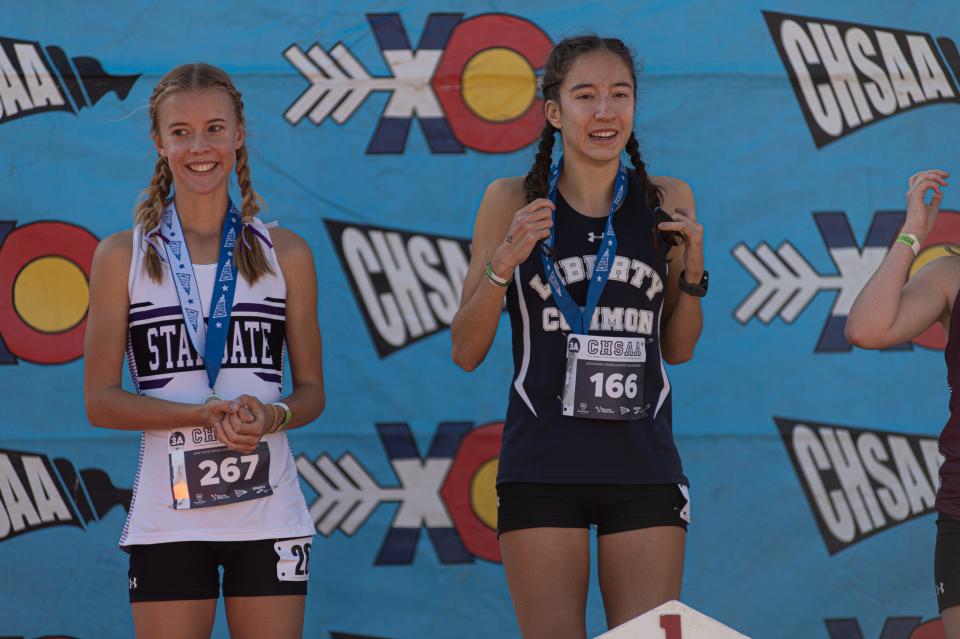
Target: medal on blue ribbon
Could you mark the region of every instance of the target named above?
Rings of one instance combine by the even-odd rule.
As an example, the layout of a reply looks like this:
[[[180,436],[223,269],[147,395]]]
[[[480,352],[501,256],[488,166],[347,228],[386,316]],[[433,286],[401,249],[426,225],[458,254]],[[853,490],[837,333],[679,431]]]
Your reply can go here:
[[[541,241],[541,258],[545,275],[558,308],[570,327],[572,332],[578,334],[587,334],[601,294],[608,280],[617,249],[617,240],[613,224],[614,215],[626,196],[628,185],[627,170],[620,161],[614,187],[614,193],[605,229],[591,275],[587,294],[586,305],[581,307],[573,301],[556,267],[553,251],[555,240],[556,208],[553,213],[554,223],[550,230],[550,237]],[[558,184],[563,165],[562,156],[551,170],[548,185],[548,197],[555,205],[557,200]]]
[[[203,313],[196,276],[174,203],[172,199],[164,211],[158,237],[163,241],[169,268],[178,296],[187,332],[197,353],[202,354],[210,388],[212,394],[221,367],[223,354],[228,334],[237,276],[233,263],[233,252],[241,232],[241,215],[229,200],[222,231],[215,281],[209,306],[211,310],[207,325],[203,320]]]

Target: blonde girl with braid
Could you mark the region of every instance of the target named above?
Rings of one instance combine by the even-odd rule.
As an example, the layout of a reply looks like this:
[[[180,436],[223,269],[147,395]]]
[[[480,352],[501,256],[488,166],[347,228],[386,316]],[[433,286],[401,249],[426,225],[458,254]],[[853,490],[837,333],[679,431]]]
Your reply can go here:
[[[590,528],[597,529],[598,575],[608,626],[612,628],[680,595],[686,530],[690,517],[689,491],[672,433],[672,394],[663,363],[678,364],[691,359],[702,327],[700,300],[707,290],[702,227],[697,220],[691,188],[680,179],[648,175],[633,128],[636,100],[634,57],[620,40],[589,35],[559,41],[543,69],[542,89],[546,122],[534,163],[526,176],[497,179],[486,190],[475,220],[472,258],[464,281],[460,306],[452,324],[453,360],[467,371],[477,368],[491,347],[505,301],[511,322],[514,365],[497,476],[499,543],[509,588],[523,639],[583,639],[590,566]]]
[[[93,259],[85,350],[85,402],[90,423],[103,428],[141,431],[140,457],[131,504],[119,544],[130,556],[128,588],[136,637],[209,638],[222,583],[227,621],[232,637],[301,637],[313,526],[300,487],[285,431],[311,423],[325,408],[321,340],[317,317],[317,286],[312,254],[305,241],[289,230],[267,227],[257,218],[260,200],[251,183],[242,97],[225,71],[206,64],[188,64],[173,69],[159,81],[150,99],[150,133],[158,155],[152,179],[135,211],[134,227],[102,240]],[[293,393],[281,398],[284,354],[289,354]],[[125,356],[135,386],[133,393],[121,388],[121,362]],[[241,198],[239,209],[230,201],[229,185],[234,171]]]

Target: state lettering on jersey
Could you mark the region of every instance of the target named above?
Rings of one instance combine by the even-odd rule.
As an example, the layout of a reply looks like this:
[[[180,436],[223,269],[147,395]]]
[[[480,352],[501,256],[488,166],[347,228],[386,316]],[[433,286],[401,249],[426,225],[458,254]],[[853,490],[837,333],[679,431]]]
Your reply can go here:
[[[203,359],[195,350],[187,332],[180,307],[174,306],[155,308],[149,303],[131,305],[129,325],[130,350],[141,389],[157,387],[158,383],[169,381],[171,373],[205,370]],[[285,335],[285,314],[284,299],[265,298],[262,303],[241,302],[234,305],[221,364],[223,369],[251,369],[253,373],[265,381],[280,383],[282,368],[282,352]]]
[[[653,335],[656,314],[651,310],[628,307],[613,307],[597,306],[591,318],[589,331],[609,331]],[[614,283],[628,284],[634,288],[643,292],[651,303],[664,289],[663,280],[654,268],[640,260],[618,255],[614,259],[607,286],[615,285]],[[597,255],[585,255],[564,258],[557,261],[558,273],[566,286],[589,279],[592,275]],[[571,328],[561,312],[554,306],[546,306],[542,312],[542,329],[546,332],[570,332]],[[543,278],[541,273],[535,273],[526,283],[544,302],[552,296],[549,285]]]
[[[764,16],[778,52],[790,78],[798,101],[817,148],[821,148],[867,125],[920,106],[960,101],[947,61],[955,74],[960,70],[960,56],[955,43],[949,38],[938,38],[936,44],[931,34],[811,17],[798,16],[764,11]],[[937,49],[937,43],[942,48],[944,58]]]
[[[776,423],[830,555],[906,521],[933,511],[939,482],[939,469],[942,462],[936,437],[873,430],[774,417]]]
[[[458,308],[462,283],[469,264],[470,242],[465,239],[341,222],[327,219],[325,223],[351,286],[377,353],[381,358],[449,327]]]

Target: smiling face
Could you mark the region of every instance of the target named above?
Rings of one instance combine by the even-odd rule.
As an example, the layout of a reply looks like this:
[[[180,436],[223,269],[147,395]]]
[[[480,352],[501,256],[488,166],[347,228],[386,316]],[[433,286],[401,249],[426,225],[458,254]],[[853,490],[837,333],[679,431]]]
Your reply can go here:
[[[597,163],[605,163],[619,159],[632,131],[635,105],[635,85],[632,71],[619,56],[609,51],[597,50],[580,55],[570,65],[558,90],[558,100],[548,100],[545,105],[545,113],[549,122],[562,132],[564,154],[578,157]]]
[[[244,135],[243,125],[238,120],[234,103],[227,91],[219,88],[198,89],[177,91],[164,98],[157,107],[157,120],[154,141],[160,155],[166,158],[173,176],[175,190],[181,193],[188,191],[198,195],[204,195],[227,189],[230,174],[235,164],[237,150],[243,145]]]

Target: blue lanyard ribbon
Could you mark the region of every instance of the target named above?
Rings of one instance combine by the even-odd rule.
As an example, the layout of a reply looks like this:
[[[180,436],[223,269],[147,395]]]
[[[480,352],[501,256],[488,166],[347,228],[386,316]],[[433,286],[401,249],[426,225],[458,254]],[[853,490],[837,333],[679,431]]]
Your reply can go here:
[[[614,188],[614,195],[588,287],[586,305],[581,308],[571,297],[556,267],[553,252],[555,240],[556,216],[556,208],[553,214],[554,224],[551,228],[549,237],[541,242],[541,259],[546,277],[556,304],[574,334],[587,334],[601,294],[607,283],[617,249],[617,240],[613,224],[614,214],[625,199],[628,187],[627,170],[620,161]],[[557,202],[558,183],[563,165],[562,156],[551,170],[548,186],[548,196],[553,203]]]
[[[237,276],[233,262],[233,252],[242,230],[240,215],[233,203],[229,201],[222,232],[215,281],[209,306],[211,310],[208,324],[204,325],[197,280],[173,200],[172,199],[163,214],[159,236],[164,243],[167,261],[178,296],[187,332],[197,353],[202,353],[211,392],[221,368],[221,362],[228,334]]]

